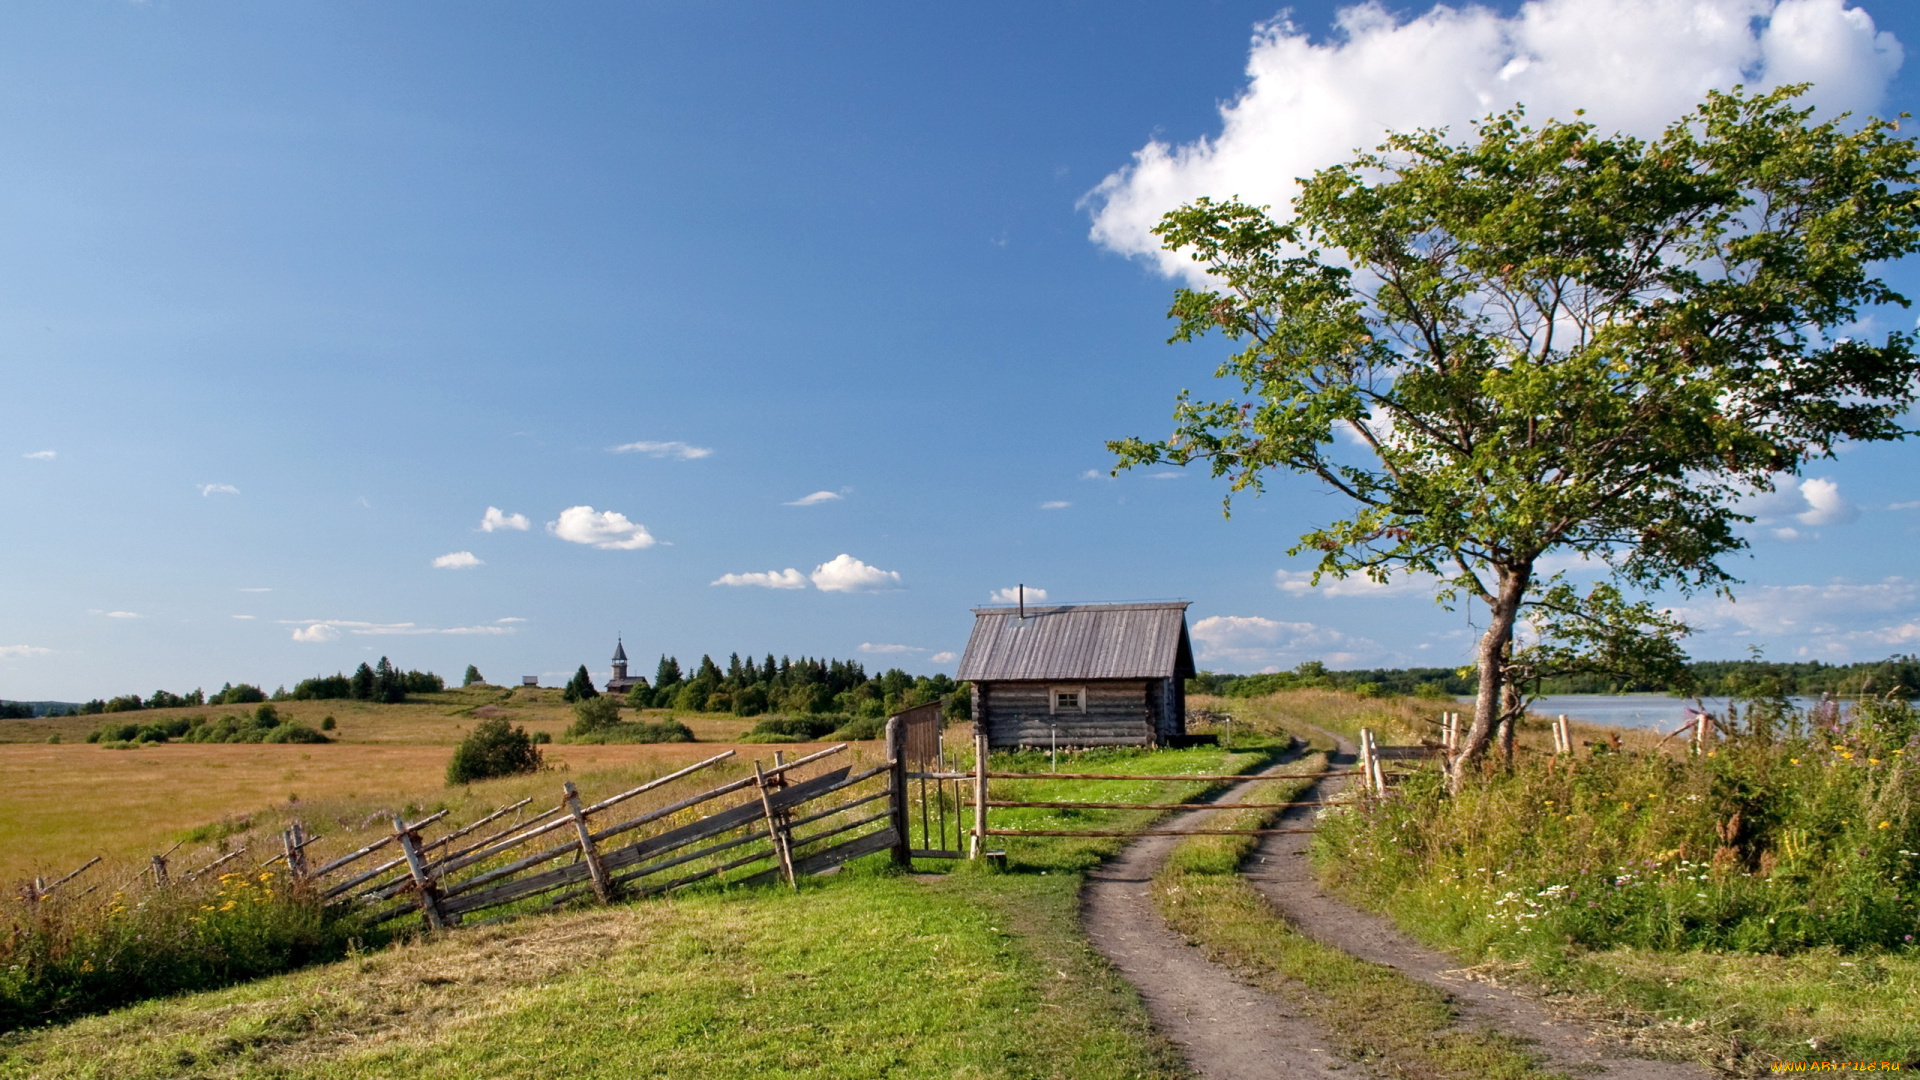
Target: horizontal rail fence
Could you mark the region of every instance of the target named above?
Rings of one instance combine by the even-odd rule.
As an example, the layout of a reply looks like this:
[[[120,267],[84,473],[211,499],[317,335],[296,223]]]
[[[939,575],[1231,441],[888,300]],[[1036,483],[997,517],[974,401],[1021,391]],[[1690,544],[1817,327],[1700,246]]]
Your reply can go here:
[[[395,814],[390,834],[318,867],[307,868],[304,849],[313,842],[296,824],[282,837],[290,873],[330,901],[369,906],[376,923],[418,913],[433,930],[457,925],[476,913],[541,898],[547,908],[590,896],[600,903],[664,892],[721,876],[749,885],[779,880],[796,887],[799,875],[820,873],[856,857],[902,848],[895,759],[862,771],[828,762],[848,749],[844,743],[788,762],[777,752],[771,768],[755,762],[751,774],[617,821],[609,810],[734,757],[731,750],[589,805],[569,780],[557,805],[527,817],[521,813],[531,800],[522,799],[460,828],[429,839],[425,831],[445,818],[445,811],[411,822]],[[817,765],[817,774],[801,778],[798,771]],[[504,825],[476,839],[488,825]]]

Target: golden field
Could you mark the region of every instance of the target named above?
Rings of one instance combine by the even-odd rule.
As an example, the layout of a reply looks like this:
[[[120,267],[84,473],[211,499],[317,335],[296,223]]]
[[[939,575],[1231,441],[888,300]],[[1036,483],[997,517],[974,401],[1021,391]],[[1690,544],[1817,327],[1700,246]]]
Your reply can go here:
[[[556,802],[562,780],[572,779],[591,800],[730,749],[754,722],[727,716],[679,715],[701,741],[675,744],[543,745],[549,772],[449,789],[443,777],[454,746],[474,724],[476,710],[497,711],[517,726],[558,737],[572,720],[558,690],[475,688],[429,695],[395,706],[352,701],[275,702],[280,717],[318,728],[327,715],[336,718],[332,744],[151,744],[126,750],[85,743],[87,733],[108,723],[143,723],[171,717],[241,715],[256,706],[206,706],[53,719],[0,721],[0,814],[0,885],[39,875],[55,877],[99,854],[121,874],[183,840],[172,865],[188,871],[232,847],[253,843],[256,859],[278,853],[278,832],[295,816],[330,841],[315,846],[321,859],[393,810],[413,816],[449,807],[453,820],[469,820],[522,797],[533,796],[532,812]],[[735,774],[757,757],[770,762],[776,749],[795,755],[815,747],[746,745],[714,777]]]

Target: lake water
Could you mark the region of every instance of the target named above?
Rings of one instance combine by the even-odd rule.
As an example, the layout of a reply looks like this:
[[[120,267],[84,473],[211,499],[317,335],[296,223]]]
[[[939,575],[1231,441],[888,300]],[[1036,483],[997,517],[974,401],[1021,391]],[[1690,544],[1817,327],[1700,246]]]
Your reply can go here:
[[[1672,697],[1662,694],[1624,694],[1620,695],[1573,694],[1542,696],[1530,708],[1535,715],[1549,717],[1564,714],[1575,720],[1626,728],[1652,728],[1667,733],[1687,722],[1690,709],[1696,707],[1696,699]],[[1724,714],[1729,698],[1704,698],[1697,703],[1716,715]],[[1810,708],[1816,701],[1811,698],[1793,698],[1792,703],[1802,709]],[[1463,698],[1462,703],[1471,707],[1473,698]]]

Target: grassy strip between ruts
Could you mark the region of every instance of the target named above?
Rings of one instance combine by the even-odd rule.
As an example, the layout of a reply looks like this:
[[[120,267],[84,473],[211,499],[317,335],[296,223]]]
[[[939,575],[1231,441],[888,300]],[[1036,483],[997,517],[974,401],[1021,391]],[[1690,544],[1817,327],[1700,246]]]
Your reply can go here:
[[[1306,937],[1288,925],[1237,871],[1258,843],[1255,836],[1198,836],[1183,841],[1153,882],[1154,899],[1171,926],[1203,949],[1208,958],[1231,967],[1261,987],[1289,1001],[1326,1026],[1346,1054],[1394,1076],[1430,1078],[1488,1077],[1506,1080],[1553,1075],[1534,1070],[1531,1059],[1516,1041],[1498,1034],[1456,1029],[1456,1016],[1443,993],[1392,971]],[[1284,802],[1297,797],[1312,781],[1274,780],[1253,785],[1247,802]],[[1263,828],[1279,811],[1247,809],[1220,813],[1213,824],[1222,828]],[[1316,753],[1305,762],[1313,768],[1324,767],[1325,755]]]
[[[1010,874],[966,866],[945,874],[899,875],[868,864],[831,879],[808,879],[797,895],[782,889],[721,890],[520,921],[401,945],[284,976],[145,1004],[0,1039],[0,1077],[277,1077],[765,1077],[1053,1077],[1170,1080],[1184,1075],[1177,1054],[1153,1031],[1134,993],[1086,944],[1076,921],[1081,872],[1121,842],[1113,839],[1021,838],[1011,845]],[[1092,771],[1127,773],[1240,772],[1271,759],[1271,748],[1087,754],[1074,760]],[[1026,796],[1064,801],[1171,801],[1203,790],[1201,782],[1010,781]],[[1076,828],[1122,828],[1147,821],[1152,811],[1065,811]],[[1021,812],[1006,819],[1030,827],[1061,813]],[[1016,755],[1010,768],[1044,767]]]

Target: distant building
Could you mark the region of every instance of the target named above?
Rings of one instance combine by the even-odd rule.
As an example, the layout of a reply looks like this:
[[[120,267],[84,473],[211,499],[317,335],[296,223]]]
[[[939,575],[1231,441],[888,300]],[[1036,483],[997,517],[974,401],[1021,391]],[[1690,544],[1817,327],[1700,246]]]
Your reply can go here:
[[[522,676],[522,686],[527,687],[539,687],[539,677],[536,675]]]
[[[612,658],[612,676],[606,685],[606,691],[611,694],[625,695],[633,687],[647,685],[644,677],[632,678],[628,677],[628,659],[624,651],[623,642],[617,638],[616,649]]]
[[[1055,739],[1061,746],[1170,745],[1186,733],[1185,681],[1196,673],[1183,602],[974,609],[976,621],[957,675],[972,684],[973,715],[992,747],[1045,746]]]

